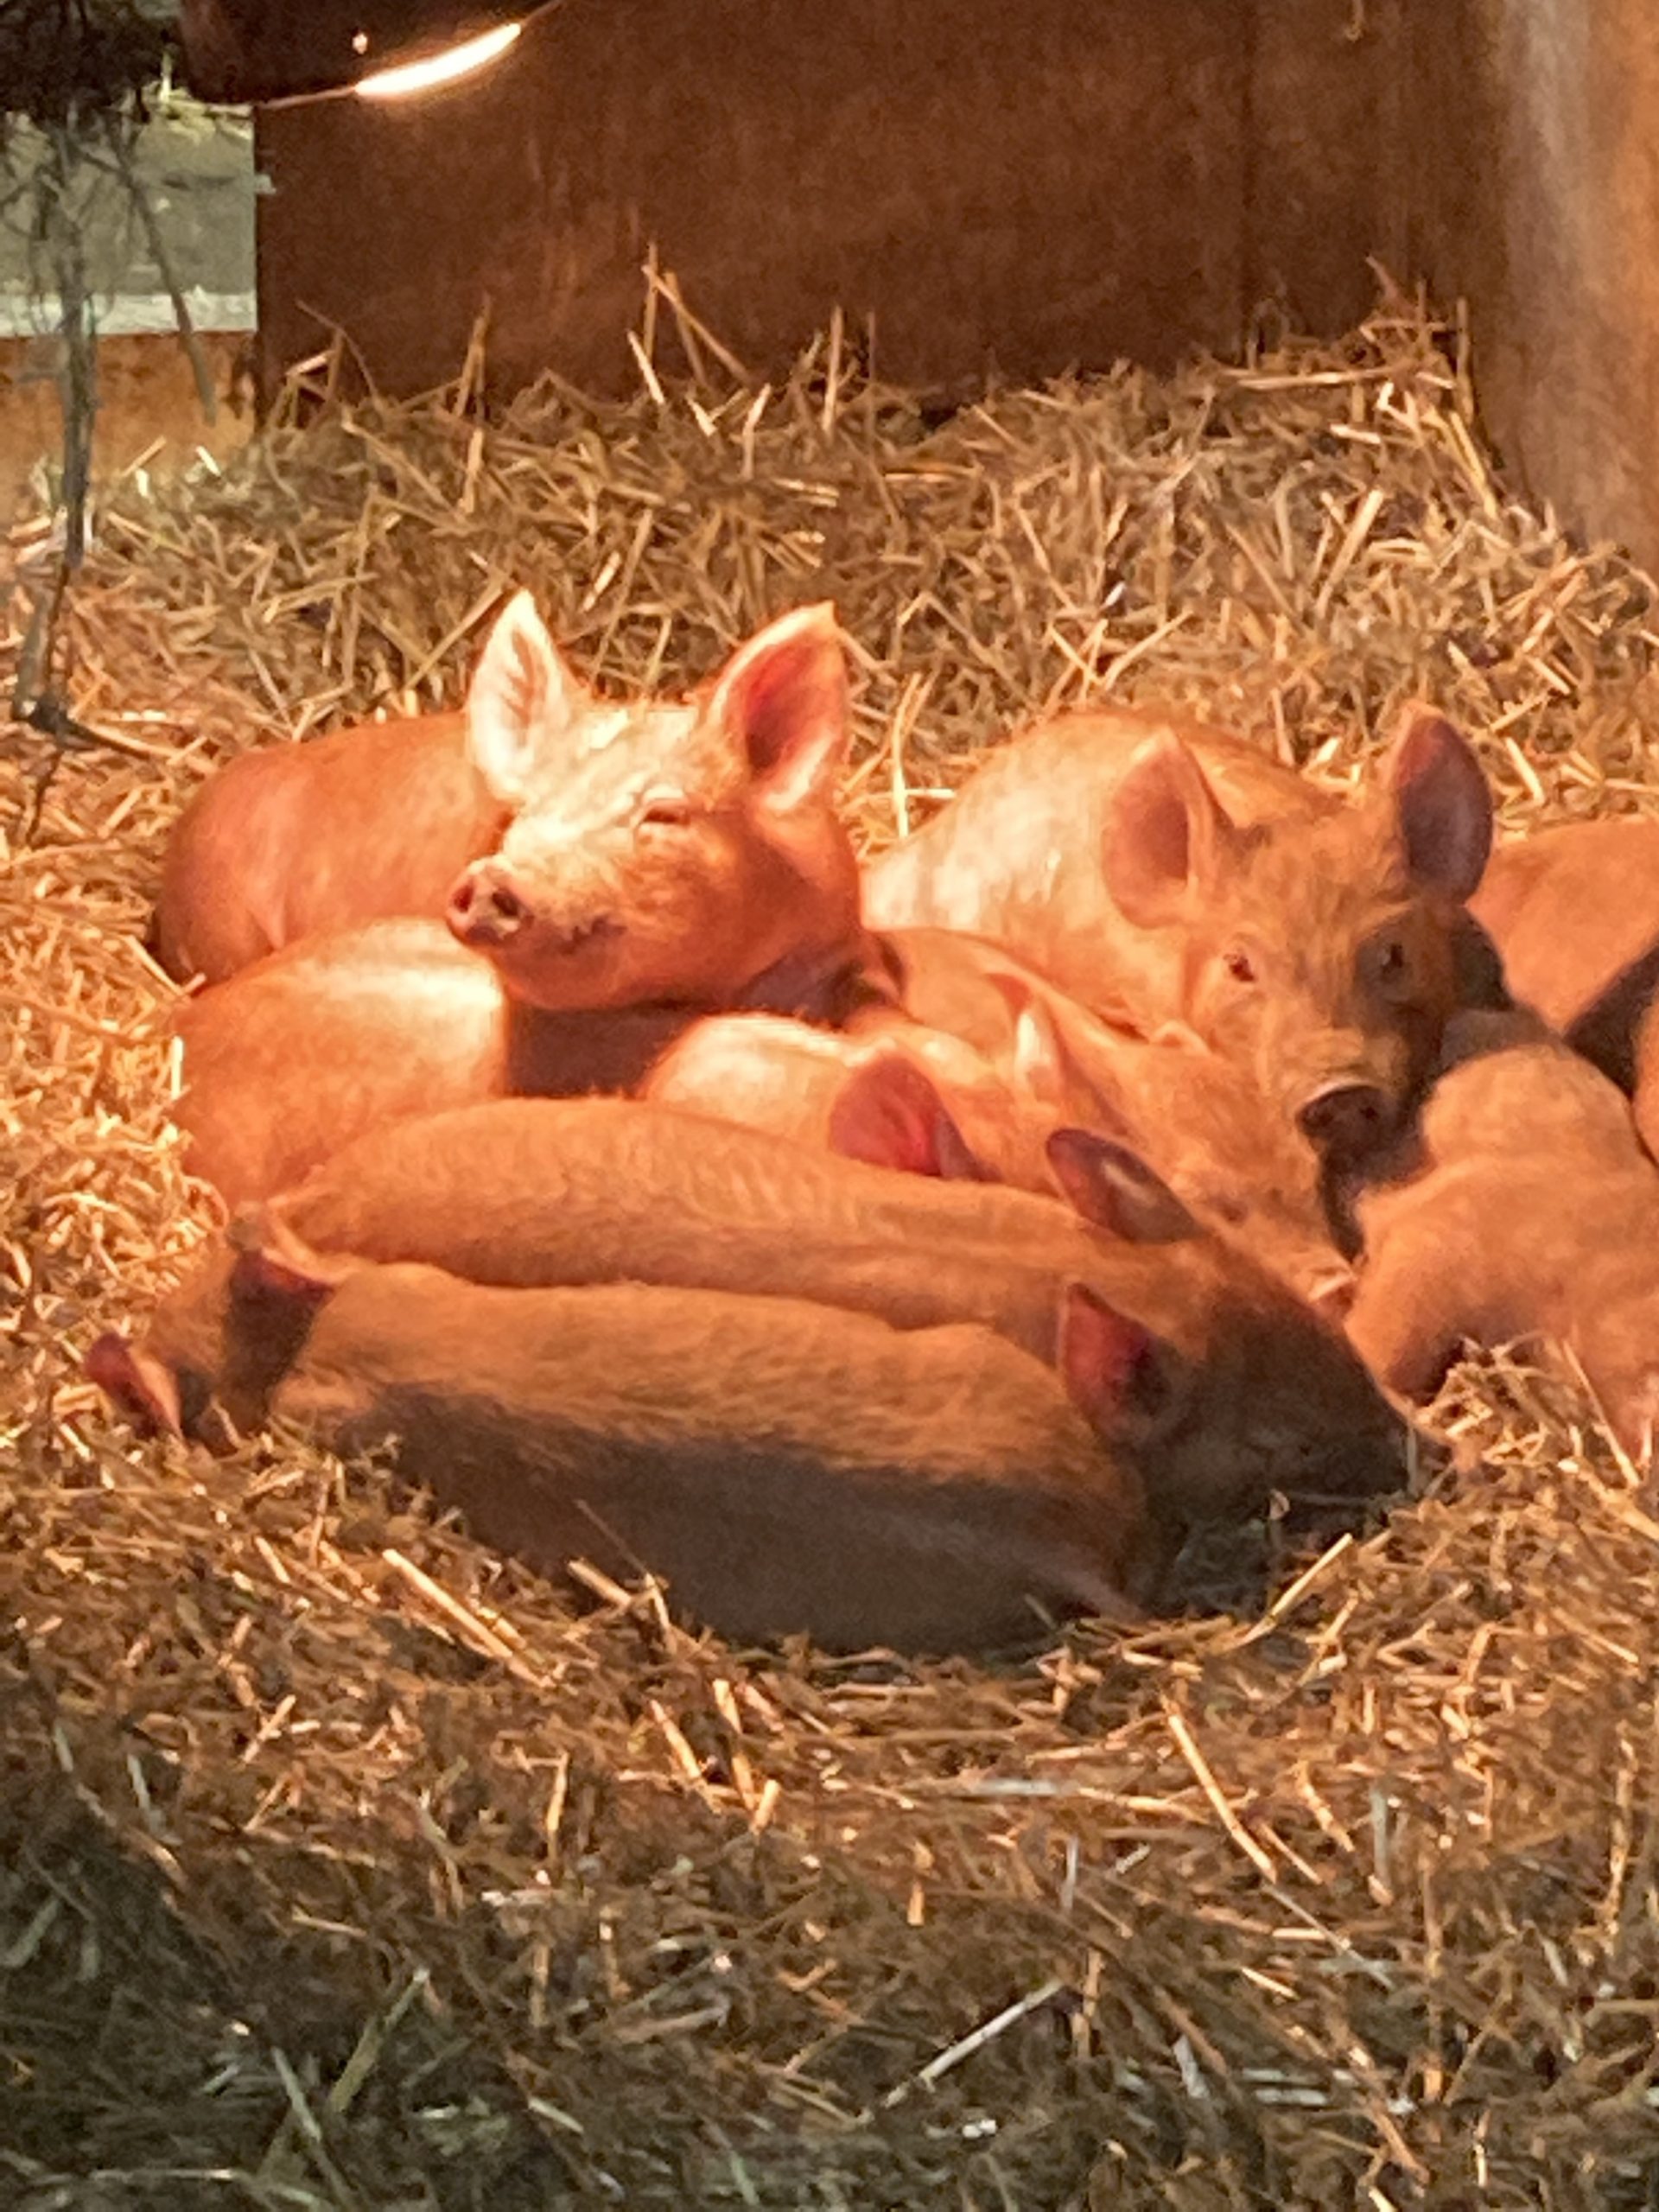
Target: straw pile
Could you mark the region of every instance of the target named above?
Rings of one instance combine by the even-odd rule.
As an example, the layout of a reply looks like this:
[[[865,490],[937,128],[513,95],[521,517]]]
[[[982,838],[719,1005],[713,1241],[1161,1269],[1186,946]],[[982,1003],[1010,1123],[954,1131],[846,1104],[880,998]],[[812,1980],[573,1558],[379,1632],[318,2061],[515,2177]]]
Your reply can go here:
[[[1257,1531],[1255,1602],[1204,1608],[1127,1643],[1078,1630],[1039,1662],[997,1669],[738,1652],[675,1629],[652,1591],[571,1596],[493,1558],[363,1471],[269,1437],[220,1465],[127,1442],[78,1378],[77,1351],[169,1281],[200,1224],[164,1125],[166,991],[136,946],[163,827],[213,762],[253,741],[457,696],[482,626],[507,585],[531,583],[577,664],[616,686],[690,678],[782,607],[833,594],[859,646],[859,753],[848,803],[870,842],[919,817],[1016,711],[1107,693],[1190,701],[1336,779],[1351,774],[1402,698],[1429,693],[1476,731],[1511,821],[1650,802],[1656,699],[1650,584],[1611,553],[1581,554],[1506,493],[1478,448],[1453,337],[1396,302],[1344,346],[995,397],[947,420],[866,380],[833,335],[777,391],[756,391],[705,347],[702,384],[605,408],[550,388],[486,425],[461,390],[425,406],[335,408],[179,494],[120,493],[73,613],[75,709],[110,744],[58,762],[15,733],[5,766],[5,1371],[0,1418],[7,1609],[0,1952],[0,2202],[52,2206],[969,2208],[1646,2207],[1659,2176],[1657,1521],[1577,1397],[1501,1361],[1459,1373],[1436,1412],[1458,1451],[1388,1517],[1331,1538]]]

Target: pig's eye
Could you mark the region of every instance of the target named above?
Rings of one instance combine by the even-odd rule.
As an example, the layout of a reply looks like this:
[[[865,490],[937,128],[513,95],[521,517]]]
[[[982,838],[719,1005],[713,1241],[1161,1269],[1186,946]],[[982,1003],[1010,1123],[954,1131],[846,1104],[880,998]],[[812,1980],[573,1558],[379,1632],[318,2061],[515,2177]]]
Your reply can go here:
[[[692,820],[692,810],[687,799],[672,795],[662,795],[647,801],[642,810],[639,819],[644,826],[687,827]]]
[[[1254,963],[1247,953],[1236,950],[1224,954],[1223,964],[1227,974],[1231,980],[1241,984],[1253,984],[1256,980],[1256,973]]]

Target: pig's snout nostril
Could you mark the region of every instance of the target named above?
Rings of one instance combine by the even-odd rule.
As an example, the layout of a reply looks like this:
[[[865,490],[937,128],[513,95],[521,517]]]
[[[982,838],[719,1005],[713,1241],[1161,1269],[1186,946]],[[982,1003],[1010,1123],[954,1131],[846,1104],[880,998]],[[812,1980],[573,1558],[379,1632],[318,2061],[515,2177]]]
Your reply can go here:
[[[1345,1156],[1363,1153],[1386,1134],[1390,1122],[1389,1103],[1385,1093],[1377,1086],[1363,1083],[1344,1082],[1326,1085],[1305,1100],[1295,1118],[1302,1133],[1321,1152]]]
[[[531,918],[531,909],[504,877],[492,871],[468,871],[454,887],[448,903],[448,916],[452,929],[469,943],[500,944],[517,933]]]

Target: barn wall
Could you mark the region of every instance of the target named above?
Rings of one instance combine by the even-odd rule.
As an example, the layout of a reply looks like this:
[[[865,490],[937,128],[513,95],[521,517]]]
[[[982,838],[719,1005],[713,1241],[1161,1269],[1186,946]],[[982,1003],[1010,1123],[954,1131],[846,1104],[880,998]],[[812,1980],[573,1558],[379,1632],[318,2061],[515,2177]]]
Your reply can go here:
[[[1484,424],[1515,476],[1577,529],[1618,538],[1649,566],[1659,566],[1659,474],[1652,462],[1659,423],[1659,12],[1649,0],[1447,0],[1440,9],[1415,11],[1409,66],[1416,122],[1412,257],[1441,298],[1467,297]]]
[[[1020,378],[1131,356],[1160,365],[1193,347],[1234,348],[1259,297],[1277,293],[1301,327],[1340,328],[1369,299],[1376,162],[1395,0],[1359,10],[1348,0],[609,0],[553,10],[499,69],[423,103],[380,110],[348,100],[263,116],[259,152],[276,191],[261,203],[262,315],[268,375],[315,348],[325,322],[346,327],[381,387],[407,392],[454,373],[479,305],[489,300],[493,378],[508,387],[550,364],[598,390],[632,386],[625,334],[639,317],[641,263],[652,239],[699,313],[753,367],[775,371],[842,304],[856,324],[874,315],[881,368],[921,385],[969,386],[990,365]]]
[[[1264,302],[1302,331],[1339,332],[1374,298],[1373,258],[1446,304],[1469,299],[1487,426],[1521,481],[1586,531],[1613,534],[1659,564],[1659,477],[1647,465],[1659,394],[1659,7],[1649,0],[607,0],[552,10],[497,70],[428,100],[390,109],[346,100],[262,114],[257,144],[275,191],[259,202],[262,378],[266,391],[339,324],[381,389],[405,394],[452,377],[486,303],[492,388],[505,392],[550,365],[601,392],[633,388],[626,334],[640,315],[640,264],[652,241],[697,311],[753,370],[777,372],[840,303],[856,325],[874,317],[880,370],[920,386],[968,390],[990,368],[1021,379],[1128,357],[1160,367],[1196,348],[1236,351]]]

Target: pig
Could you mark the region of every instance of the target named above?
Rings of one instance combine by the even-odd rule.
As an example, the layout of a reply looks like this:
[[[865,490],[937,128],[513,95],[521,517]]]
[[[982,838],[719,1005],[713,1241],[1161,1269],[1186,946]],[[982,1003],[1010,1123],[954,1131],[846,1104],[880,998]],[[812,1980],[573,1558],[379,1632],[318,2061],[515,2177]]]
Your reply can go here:
[[[880,1035],[899,1021],[918,1020],[967,1041],[1003,1077],[1014,1094],[1063,1122],[1127,1140],[1199,1217],[1240,1237],[1259,1258],[1312,1302],[1336,1313],[1352,1290],[1352,1272],[1337,1243],[1319,1161],[1249,1074],[1217,1054],[1182,1025],[1166,1024],[1151,1041],[1102,1020],[999,945],[966,932],[919,927],[881,931],[875,939],[893,1000],[871,999],[847,1017],[859,1036]]]
[[[1149,713],[1080,710],[1039,725],[999,750],[934,821],[878,861],[867,879],[866,919],[878,930],[930,923],[997,938],[1091,1009],[1148,1034],[1176,1020],[1245,1069],[1327,1160],[1345,1164],[1378,1150],[1406,1115],[1432,1068],[1444,1021],[1459,1003],[1499,988],[1489,955],[1463,906],[1481,876],[1492,835],[1491,797],[1473,750],[1447,721],[1423,706],[1408,712],[1368,801],[1340,805],[1248,745],[1191,722]]]
[[[1522,1340],[1554,1340],[1574,1353],[1624,1447],[1644,1463],[1651,1457],[1659,1373],[1659,1171],[1637,1144],[1628,1102],[1616,1087],[1529,1013],[1464,1014],[1448,1027],[1441,1073],[1423,1108],[1417,1142],[1397,1177],[1363,1193],[1357,1203],[1367,1255],[1348,1323],[1351,1340],[1384,1384],[1412,1398],[1431,1396],[1465,1342],[1492,1347]]]
[[[1659,1160],[1659,818],[1624,817],[1553,826],[1497,847],[1471,908],[1499,949],[1511,991],[1633,1099],[1637,1129],[1649,1154]]]
[[[779,1298],[625,1285],[578,1289],[484,1288],[423,1265],[362,1267],[317,1305],[296,1293],[310,1316],[274,1393],[272,1412],[347,1454],[392,1445],[400,1472],[464,1512],[477,1536],[553,1574],[580,1556],[617,1575],[645,1568],[666,1579],[676,1607],[742,1642],[804,1632],[828,1648],[956,1651],[1032,1642],[1046,1611],[1134,1617],[1135,1594],[1154,1579],[1166,1548],[1149,1529],[1141,1480],[1099,1440],[1099,1431],[1135,1427],[1134,1347],[1084,1288],[1068,1287],[1058,1319],[1062,1386],[1042,1364],[980,1326],[899,1331],[872,1317]]]
[[[645,1101],[695,1110],[880,1164],[931,1175],[956,1173],[1052,1194],[1057,1189],[1046,1145],[1060,1120],[957,1036],[904,1020],[880,1033],[855,1037],[785,1016],[750,1014],[708,1017],[694,1024],[657,1059],[639,1091]],[[964,1140],[961,1154],[950,1150],[951,1134]]]
[[[488,636],[462,712],[350,728],[301,744],[263,748],[240,756],[208,779],[181,814],[168,844],[149,941],[160,965],[177,980],[216,983],[300,938],[388,917],[443,918],[467,867],[496,851],[518,811],[550,806],[561,783],[587,795],[584,826],[595,837],[616,837],[616,798],[631,777],[659,810],[728,796],[741,817],[732,836],[706,826],[699,832],[731,904],[762,896],[761,879],[784,880],[796,855],[814,883],[829,883],[851,866],[832,836],[823,854],[815,846],[810,817],[836,762],[840,644],[831,607],[805,607],[765,628],[738,651],[720,678],[685,702],[609,702],[583,686],[558,653],[525,592],[511,600]],[[571,932],[591,931],[594,943],[573,967],[585,977],[598,966],[601,937],[613,959],[614,899],[563,917]],[[640,807],[639,842],[671,845],[668,823]],[[689,765],[684,791],[665,772],[683,754]],[[595,1002],[565,992],[551,985],[553,1004]],[[646,888],[673,873],[664,854]],[[744,865],[746,839],[765,849]],[[754,762],[750,779],[732,764]]]
[[[1402,1426],[1340,1333],[1228,1241],[1205,1231],[1133,1152],[1078,1130],[1056,1131],[1049,1152],[1070,1205],[991,1184],[926,1178],[815,1152],[786,1138],[636,1101],[506,1100],[394,1124],[347,1147],[296,1190],[238,1214],[189,1281],[162,1306],[138,1351],[156,1422],[186,1427],[213,1402],[238,1432],[257,1425],[289,1348],[272,1341],[266,1274],[286,1265],[309,1281],[350,1273],[354,1262],[423,1262],[504,1288],[632,1281],[786,1297],[872,1313],[900,1327],[976,1322],[1052,1364],[1061,1286],[1078,1280],[1138,1333],[1137,1372],[1159,1457],[1153,1507],[1170,1522],[1224,1517],[1256,1506],[1273,1487],[1371,1493],[1396,1480],[1404,1445]],[[966,1150],[955,1131],[941,1148]]]
[[[1611,988],[1659,947],[1659,818],[1624,817],[1554,825],[1497,844],[1469,906],[1498,949],[1512,995],[1557,1031],[1567,1033],[1589,1014]]]
[[[838,949],[858,925],[861,879],[850,842],[835,811],[836,788],[848,741],[848,696],[842,641],[831,607],[823,603],[784,616],[738,652],[710,687],[677,713],[632,717],[604,742],[551,753],[503,722],[480,753],[493,789],[514,809],[497,850],[465,868],[450,892],[446,918],[458,942],[489,957],[510,995],[541,1007],[568,1011],[668,1000],[707,1007],[730,1006],[739,988],[779,963]]]
[[[188,1165],[232,1204],[284,1186],[352,1137],[405,1113],[512,1092],[575,1094],[634,1086],[698,1009],[752,1007],[834,1021],[869,992],[853,847],[833,808],[833,784],[845,734],[845,685],[838,632],[823,607],[785,618],[737,656],[705,702],[671,716],[659,710],[588,753],[557,792],[527,784],[525,804],[556,828],[566,939],[560,952],[541,922],[480,955],[435,918],[386,918],[289,944],[186,1003],[177,1017],[185,1084],[175,1117],[188,1139]],[[499,866],[531,867],[538,847],[508,843]],[[576,857],[584,820],[594,834],[586,860]],[[492,770],[505,789],[511,766],[498,760]]]

